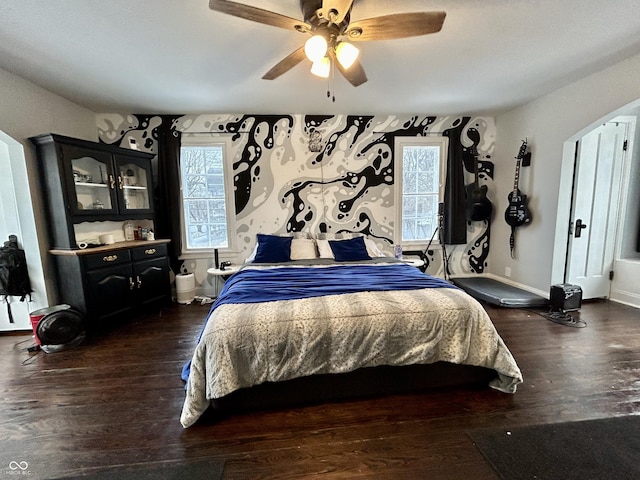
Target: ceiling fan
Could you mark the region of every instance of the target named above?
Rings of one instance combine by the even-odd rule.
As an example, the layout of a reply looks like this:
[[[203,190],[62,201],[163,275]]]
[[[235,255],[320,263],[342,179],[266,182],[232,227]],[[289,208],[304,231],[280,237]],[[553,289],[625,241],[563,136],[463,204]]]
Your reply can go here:
[[[367,78],[363,68],[358,59],[359,50],[349,42],[396,39],[435,33],[441,30],[446,15],[443,11],[420,12],[392,14],[351,22],[351,12],[354,0],[299,0],[304,20],[298,20],[278,13],[247,5],[225,0],[210,0],[209,6],[212,10],[272,26],[294,30],[301,33],[312,35],[305,44],[280,61],[261,78],[271,80],[277,78],[307,58],[312,61],[311,73],[323,77],[328,77],[333,64],[351,84],[356,87],[366,82]]]

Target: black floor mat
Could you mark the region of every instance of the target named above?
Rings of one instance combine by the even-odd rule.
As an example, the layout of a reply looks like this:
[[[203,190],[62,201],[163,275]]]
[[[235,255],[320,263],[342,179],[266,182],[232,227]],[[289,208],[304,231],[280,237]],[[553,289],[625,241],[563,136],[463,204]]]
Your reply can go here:
[[[494,279],[482,277],[459,277],[450,279],[452,283],[465,291],[475,298],[498,306],[514,308],[541,307],[545,307],[549,305],[548,299],[516,287],[502,283]]]

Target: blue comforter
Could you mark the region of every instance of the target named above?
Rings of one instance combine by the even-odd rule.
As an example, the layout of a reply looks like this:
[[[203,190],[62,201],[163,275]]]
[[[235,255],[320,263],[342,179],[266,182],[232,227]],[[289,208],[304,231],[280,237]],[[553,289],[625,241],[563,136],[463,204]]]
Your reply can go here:
[[[218,298],[213,304],[206,321],[214,310],[221,305],[231,303],[237,304],[266,302],[362,292],[367,291],[412,290],[426,288],[458,288],[446,281],[423,273],[414,267],[406,264],[392,264],[388,265],[341,265],[322,267],[281,267],[262,270],[248,269],[237,272],[227,280]],[[183,368],[181,377],[186,382],[189,377],[190,361]],[[200,335],[204,330],[204,325]]]
[[[402,264],[390,265],[346,265],[315,268],[296,267],[292,268],[284,267],[265,270],[243,270],[235,274],[226,282],[220,295],[212,308],[225,303],[252,303],[294,299],[370,291],[403,290],[426,288],[455,288],[453,285],[441,279],[429,276],[408,265]]]

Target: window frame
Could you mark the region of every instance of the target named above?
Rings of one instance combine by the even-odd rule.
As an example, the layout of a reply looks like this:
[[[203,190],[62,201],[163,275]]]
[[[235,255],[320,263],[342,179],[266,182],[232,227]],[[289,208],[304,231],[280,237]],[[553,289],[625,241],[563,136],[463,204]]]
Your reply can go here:
[[[222,147],[222,158],[226,225],[227,235],[227,247],[219,247],[187,248],[187,226],[185,220],[184,185],[182,162],[182,156],[180,155],[179,163],[180,181],[180,212],[182,251],[181,258],[198,258],[205,254],[213,254],[214,250],[221,252],[236,252],[236,244],[235,201],[232,162],[229,161],[232,143],[230,138],[217,135],[203,133],[196,134],[183,133],[181,137],[181,147]]]
[[[416,240],[402,241],[403,215],[403,149],[406,147],[434,146],[439,148],[439,172],[438,195],[438,204],[444,202],[444,196],[447,170],[448,150],[449,141],[448,137],[440,136],[421,136],[417,137],[396,137],[394,144],[394,190],[395,214],[394,243],[410,248],[423,247],[429,242],[430,238]],[[432,245],[440,245],[439,238],[437,234],[433,239]],[[436,225],[438,214],[436,211]]]

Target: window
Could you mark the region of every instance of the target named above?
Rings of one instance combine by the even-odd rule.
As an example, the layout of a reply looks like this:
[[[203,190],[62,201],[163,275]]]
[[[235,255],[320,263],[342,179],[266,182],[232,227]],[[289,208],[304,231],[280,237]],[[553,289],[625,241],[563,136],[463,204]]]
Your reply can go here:
[[[228,145],[225,140],[217,140],[208,135],[186,135],[182,137],[180,159],[182,195],[183,252],[198,250],[225,249],[231,248],[234,213],[232,191],[232,179],[225,162]]]
[[[444,197],[444,184],[446,168],[446,158],[448,141],[447,137],[402,137],[395,140],[395,187],[396,217],[395,242],[406,245],[417,244],[423,245],[431,239],[438,225],[438,206]]]

